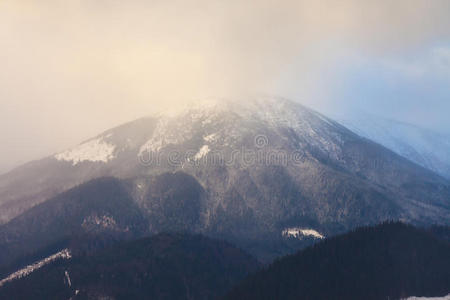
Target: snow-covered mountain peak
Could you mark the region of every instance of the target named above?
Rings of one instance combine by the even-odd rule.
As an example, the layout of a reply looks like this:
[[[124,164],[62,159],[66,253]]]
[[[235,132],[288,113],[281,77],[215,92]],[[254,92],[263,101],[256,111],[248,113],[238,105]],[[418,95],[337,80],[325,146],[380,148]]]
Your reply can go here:
[[[0,220],[7,221],[29,208],[71,187],[98,177],[113,176],[120,179],[182,173],[196,181],[204,190],[208,213],[218,215],[203,215],[206,223],[221,219],[223,213],[233,216],[244,216],[246,211],[254,211],[255,226],[263,227],[279,236],[281,231],[296,224],[328,234],[325,223],[342,222],[355,225],[362,220],[376,220],[399,216],[404,219],[431,220],[437,223],[446,219],[449,189],[443,179],[403,159],[385,148],[363,138],[328,118],[295,102],[275,97],[255,97],[226,100],[218,98],[199,101],[176,114],[151,116],[133,121],[111,129],[72,149],[35,163],[16,171],[18,175],[4,177],[0,184],[1,208]],[[139,199],[150,183],[142,183],[133,196]],[[432,211],[424,206],[443,207]],[[377,212],[368,218],[367,211]],[[40,177],[40,182],[30,179]],[[428,182],[418,186],[416,182]],[[425,204],[421,199],[430,199]]]
[[[273,118],[277,115],[284,114],[291,111],[296,105],[297,109],[302,105],[280,97],[279,97],[258,96],[260,97],[243,97],[227,98],[213,97],[198,99],[188,102],[183,105],[159,112],[153,116],[169,118],[177,118],[188,115],[207,115],[217,113],[234,113],[242,117],[257,116],[261,118]]]
[[[177,106],[173,106],[169,109],[167,108],[159,110],[155,113],[148,117],[165,118],[177,118],[188,114],[199,113],[210,113],[216,111],[224,110],[228,110],[228,106],[229,100],[222,98],[218,98],[211,97],[207,98],[201,98],[188,101],[183,104]]]
[[[231,99],[211,98],[196,101],[175,113],[157,115],[156,120],[156,125],[150,138],[140,147],[139,156],[146,152],[158,152],[170,145],[182,145],[189,144],[191,148],[194,143],[199,145],[190,150],[199,150],[203,147],[215,151],[211,145],[221,140],[223,146],[239,145],[246,142],[244,137],[248,137],[270,132],[277,136],[284,136],[288,132],[297,135],[297,140],[301,140],[304,145],[314,145],[327,152],[337,149],[336,143],[340,142],[340,132],[343,128],[324,116],[297,103],[279,97],[254,97],[252,98],[235,98]],[[290,136],[284,139],[291,140]],[[198,144],[199,141],[204,144]]]

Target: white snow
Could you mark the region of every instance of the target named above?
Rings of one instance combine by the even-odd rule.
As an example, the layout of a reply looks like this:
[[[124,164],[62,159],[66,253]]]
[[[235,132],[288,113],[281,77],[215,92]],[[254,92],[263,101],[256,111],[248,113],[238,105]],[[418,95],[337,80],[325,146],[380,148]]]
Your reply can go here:
[[[372,140],[380,144],[402,156],[424,167],[450,178],[450,137],[425,129],[409,124],[387,119],[362,112],[348,116],[334,116],[338,121],[345,126],[359,135]]]
[[[296,227],[292,228],[287,228],[282,231],[282,236],[285,237],[291,237],[301,239],[304,237],[309,236],[318,239],[323,239],[326,237],[321,234],[315,230],[306,228],[301,228]]]
[[[218,137],[219,139],[219,134],[217,133],[212,133],[214,134],[210,134],[203,137],[204,141],[211,143],[217,141]]]
[[[100,217],[96,215],[92,215],[87,217],[83,220],[82,227],[86,229],[93,225],[99,227],[107,229],[115,229],[117,228],[117,224],[114,218],[110,216],[104,215],[100,216]]]
[[[222,105],[216,100],[208,99],[204,101],[197,101],[193,104],[188,105],[170,112],[157,114],[155,118],[159,119],[150,139],[141,146],[138,156],[140,156],[145,152],[158,152],[170,145],[179,145],[191,139],[196,131],[197,125],[206,126],[215,122],[222,110],[223,112]]]
[[[441,297],[411,297],[404,299],[401,300],[450,300],[450,293],[449,295]]]
[[[159,152],[170,145],[179,147],[183,145],[188,145],[193,148],[191,141],[197,143],[198,134],[202,134],[203,141],[212,149],[212,145],[219,147],[228,147],[238,145],[242,138],[250,135],[261,134],[256,132],[260,127],[266,131],[271,131],[284,138],[287,132],[298,136],[298,144],[293,146],[299,148],[306,146],[312,146],[332,157],[340,158],[342,140],[340,134],[335,129],[336,125],[325,117],[298,104],[285,99],[274,97],[252,97],[254,98],[216,99],[208,99],[188,105],[183,109],[177,111],[177,113],[156,115],[157,124],[150,138],[140,147],[139,156],[146,152]],[[200,151],[199,156],[205,154]],[[201,143],[198,147],[202,147]]]
[[[7,277],[1,280],[0,281],[0,287],[7,283],[17,279],[23,278],[24,277],[39,269],[48,264],[58,259],[69,259],[71,258],[71,254],[69,250],[70,249],[63,249],[63,250],[46,258],[31,265],[29,265],[13,273]]]
[[[331,119],[329,119],[320,113],[316,112],[314,112],[315,115],[323,121],[327,123],[331,126],[335,126],[335,124],[334,124],[329,120]]]
[[[70,288],[72,285],[70,277],[69,273],[66,269],[65,274],[65,276],[68,284]]]
[[[174,122],[173,117],[161,116],[155,128],[151,138],[143,145],[141,147],[138,155],[141,156],[145,152],[157,152],[161,150],[165,147],[169,145],[175,145],[183,143],[185,141],[190,139],[192,134],[192,129],[189,125],[189,123],[183,122]]]
[[[197,153],[195,154],[194,159],[195,160],[199,160],[205,156],[210,152],[209,146],[207,145],[203,145]]]
[[[139,153],[139,155],[140,155],[146,151],[150,151],[153,152],[158,151],[164,146],[165,142],[165,137],[167,129],[166,128],[168,122],[168,118],[160,116],[160,118],[154,130],[152,138],[145,143],[145,144],[141,146]]]
[[[76,147],[55,155],[55,158],[60,161],[66,161],[71,162],[74,166],[82,162],[86,161],[97,162],[101,162],[106,163],[114,158],[114,154],[116,147],[113,145],[104,141],[102,137],[97,139],[94,139],[84,143]]]

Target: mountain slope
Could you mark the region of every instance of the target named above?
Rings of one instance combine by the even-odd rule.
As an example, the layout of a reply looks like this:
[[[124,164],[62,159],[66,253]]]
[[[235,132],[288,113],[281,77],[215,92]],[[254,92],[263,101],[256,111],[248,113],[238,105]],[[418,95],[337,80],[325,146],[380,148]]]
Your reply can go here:
[[[443,240],[438,240],[428,233],[400,223],[387,223],[374,227],[362,228],[344,235],[331,238],[293,255],[285,257],[277,261],[269,267],[252,275],[230,293],[226,299],[398,299],[413,296],[442,296],[450,293],[450,244]]]
[[[213,237],[218,236],[225,237],[258,256],[265,255],[270,259],[311,243],[313,238],[302,239],[285,237],[277,233],[273,236],[266,232],[265,239],[258,241],[255,237],[265,234],[263,230],[252,236],[244,233],[245,240],[238,239],[229,227],[232,220],[209,217],[210,208],[203,189],[196,179],[184,172],[175,172],[123,180],[112,178],[95,179],[76,187],[30,209],[26,212],[0,227],[0,246],[3,250],[0,254],[0,275],[5,276],[23,266],[68,247],[73,251],[82,252],[91,248],[103,247],[115,241],[162,232],[199,232]],[[213,224],[208,223],[212,218]]]
[[[138,147],[150,138],[156,120],[152,118],[144,118],[115,128],[79,145],[75,149],[82,148],[78,155],[87,159],[76,164],[56,159],[57,155],[28,163],[0,176],[0,223],[3,223],[20,214],[24,211],[35,205],[51,198],[62,192],[95,178],[111,176],[119,177],[135,175],[135,167],[137,160]],[[100,139],[115,144],[115,149],[119,152],[114,159],[106,163],[102,160],[92,161],[88,158],[101,159],[101,152],[94,149],[89,149],[94,152],[90,158],[88,148],[83,145],[88,144]],[[110,136],[111,132],[114,132],[114,136]]]
[[[359,113],[358,116],[348,117],[338,117],[339,122],[358,134],[362,136],[377,142],[386,147],[412,161],[445,177],[450,179],[450,137],[439,134],[432,131],[409,124],[386,119],[363,113]]]
[[[13,281],[0,288],[0,298],[5,299],[164,299],[215,299],[223,294],[247,274],[256,270],[259,265],[256,260],[244,252],[224,242],[213,240],[200,236],[195,236],[180,234],[161,234],[154,237],[123,243],[101,251],[93,255],[73,257],[69,260],[61,260],[48,265],[24,278]]]
[[[379,145],[355,134],[339,124],[307,108],[284,99],[263,98],[232,101],[214,100],[192,106],[173,115],[158,115],[139,120],[108,131],[74,148],[37,162],[31,163],[0,177],[0,213],[5,222],[62,191],[96,177],[114,176],[125,182],[128,195],[150,219],[150,231],[155,232],[184,229],[252,244],[290,242],[296,243],[299,238],[315,238],[302,235],[282,235],[285,231],[302,233],[314,229],[319,235],[328,236],[365,224],[373,224],[388,219],[400,219],[420,224],[449,224],[450,204],[450,182]]]
[[[56,245],[60,247],[66,242],[80,234],[106,234],[120,238],[130,238],[148,232],[148,223],[144,215],[129,194],[122,182],[113,178],[100,178],[87,183],[59,195],[33,208],[6,224],[0,227],[0,267],[26,256],[34,254],[38,251]]]

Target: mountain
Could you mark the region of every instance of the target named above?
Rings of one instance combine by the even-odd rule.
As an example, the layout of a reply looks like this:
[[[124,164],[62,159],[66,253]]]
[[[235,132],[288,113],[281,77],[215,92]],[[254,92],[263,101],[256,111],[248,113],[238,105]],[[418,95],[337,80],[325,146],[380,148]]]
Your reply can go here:
[[[167,231],[189,231],[229,240],[265,261],[321,239],[362,225],[378,223],[387,219],[398,219],[422,225],[450,223],[450,182],[430,171],[411,162],[376,143],[361,137],[334,121],[299,104],[279,98],[225,100],[215,99],[191,106],[175,113],[150,116],[112,129],[71,149],[39,161],[32,162],[0,177],[0,213],[4,223],[0,230],[4,237],[0,241],[10,242],[9,236],[26,236],[27,227],[47,222],[52,225],[42,226],[41,235],[48,235],[56,221],[68,218],[74,222],[67,228],[81,228],[87,214],[75,211],[73,216],[69,203],[93,199],[88,193],[105,190],[95,181],[83,197],[61,200],[69,188],[85,189],[84,183],[99,177],[114,177],[120,197],[117,201],[126,201],[133,210],[98,212],[93,213],[93,220],[104,218],[108,225],[110,215],[116,220],[123,213],[130,216],[125,226],[137,227],[140,223],[151,234]],[[109,197],[107,193],[100,192],[94,201],[106,203]],[[46,211],[53,211],[55,215],[46,215]],[[38,220],[33,224],[26,220]]]
[[[287,253],[314,242],[316,236],[308,237],[309,231],[303,235],[290,236],[290,232],[272,237],[268,234],[265,240],[260,241],[249,235],[246,241],[238,239],[227,231],[228,219],[215,221],[226,228],[219,232],[215,227],[209,228],[204,217],[207,211],[205,200],[205,192],[199,183],[191,176],[182,172],[175,172],[123,180],[112,178],[98,178],[73,188],[43,203],[37,205],[0,227],[0,277],[5,276],[37,260],[42,259],[65,248],[70,248],[72,252],[91,252],[122,240],[127,240],[163,232],[200,232],[206,235],[228,239],[263,259],[266,254],[270,258]]]
[[[0,299],[6,299],[192,299],[216,299],[224,294],[234,285],[259,267],[259,263],[249,255],[225,242],[206,238],[198,235],[178,234],[161,234],[153,237],[120,243],[90,255],[73,256],[65,259],[60,259],[48,264],[26,276],[9,282],[0,287]]]
[[[390,149],[400,155],[408,159],[449,179],[450,179],[450,136],[446,136],[435,132],[431,130],[421,128],[414,125],[387,119],[364,113],[359,113],[351,117],[338,117],[339,122],[358,134],[374,141]]]
[[[134,150],[140,143],[144,143],[151,135],[154,118],[145,118],[115,128],[64,153],[78,153],[79,161],[72,162],[63,160],[60,155],[55,155],[36,161],[32,161],[9,172],[0,176],[0,219],[4,223],[35,205],[43,202],[71,188],[95,178],[113,176],[119,177],[136,175],[137,155]],[[114,159],[107,162],[100,160],[102,147],[104,143],[113,143],[118,155]],[[107,140],[97,148],[95,148],[96,142]]]
[[[450,293],[450,244],[446,241],[437,239],[429,233],[401,223],[385,223],[378,226],[361,228],[349,233],[328,239],[313,246],[297,253],[280,259],[267,268],[251,275],[230,293],[225,299],[372,299],[401,299],[412,296],[444,296]]]
[[[117,179],[111,178],[99,178],[72,189],[32,208],[6,224],[0,227],[0,266],[6,266],[22,258],[39,256],[41,250],[53,252],[69,245],[72,239],[87,234],[95,235],[104,234],[119,240],[133,238],[148,233],[148,222],[145,216],[130,195],[124,183]]]

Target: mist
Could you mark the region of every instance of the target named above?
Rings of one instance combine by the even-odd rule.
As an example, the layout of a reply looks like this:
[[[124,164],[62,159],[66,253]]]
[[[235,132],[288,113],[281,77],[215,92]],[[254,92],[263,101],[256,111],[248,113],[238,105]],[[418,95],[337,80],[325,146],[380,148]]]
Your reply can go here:
[[[5,0],[0,2],[0,131],[3,143],[0,152],[0,173],[21,163],[60,151],[111,127],[162,109],[173,109],[194,99],[213,96],[228,97],[239,95],[269,94],[286,97],[328,114],[351,114],[362,110],[450,134],[450,1],[445,1],[246,1],[106,1],[51,1]]]

